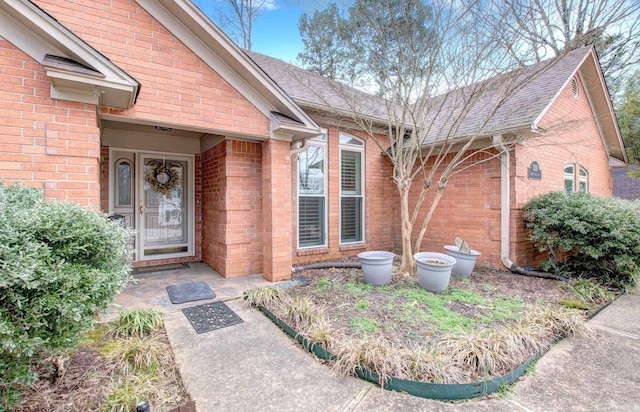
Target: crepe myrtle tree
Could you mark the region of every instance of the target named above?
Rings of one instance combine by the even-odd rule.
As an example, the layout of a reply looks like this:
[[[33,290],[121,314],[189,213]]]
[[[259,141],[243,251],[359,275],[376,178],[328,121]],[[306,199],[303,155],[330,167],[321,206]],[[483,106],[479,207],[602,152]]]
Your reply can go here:
[[[508,138],[500,138],[502,122],[521,107],[508,100],[556,62],[552,61],[524,68],[507,54],[501,53],[484,23],[472,12],[475,5],[456,1],[435,1],[357,0],[339,27],[340,37],[347,45],[351,66],[359,68],[361,87],[363,78],[375,95],[363,92],[329,79],[316,95],[335,117],[343,117],[340,124],[365,131],[368,136],[390,160],[393,168],[392,177],[400,198],[402,253],[401,273],[408,274],[414,273],[413,251],[418,251],[449,180],[458,173],[480,163],[496,158],[516,144],[528,138],[531,134],[509,134]],[[410,196],[415,185],[419,185],[419,195],[414,202]]]

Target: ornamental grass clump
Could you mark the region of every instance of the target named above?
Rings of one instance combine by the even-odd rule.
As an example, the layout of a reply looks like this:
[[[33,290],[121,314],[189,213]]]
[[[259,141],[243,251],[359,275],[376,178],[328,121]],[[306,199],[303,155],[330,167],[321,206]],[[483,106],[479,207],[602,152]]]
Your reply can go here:
[[[32,367],[33,361],[39,358],[64,352],[77,344],[82,332],[90,328],[97,313],[105,310],[108,304],[130,279],[130,269],[126,261],[128,254],[127,246],[130,231],[111,221],[104,214],[86,209],[74,204],[45,200],[41,191],[16,185],[6,186],[0,182],[0,409],[17,403],[20,397],[18,391],[21,386],[33,381],[36,377]]]

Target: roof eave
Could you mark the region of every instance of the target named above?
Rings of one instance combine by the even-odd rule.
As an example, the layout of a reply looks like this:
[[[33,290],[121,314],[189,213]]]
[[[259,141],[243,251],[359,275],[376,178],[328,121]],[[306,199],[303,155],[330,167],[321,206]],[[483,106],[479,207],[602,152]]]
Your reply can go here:
[[[271,79],[232,41],[192,2],[188,0],[138,0],[138,3],[188,47],[190,48],[213,69],[250,101],[269,119],[272,111],[280,112],[301,122],[308,133],[320,134],[320,128],[306,112]]]
[[[28,0],[0,0],[0,8],[5,13],[0,13],[0,35],[9,41],[36,61],[44,65],[51,84],[51,97],[56,98],[87,103],[110,105],[119,108],[128,108],[133,106],[141,85],[131,76],[73,33],[44,11]],[[49,65],[46,60],[47,55],[60,56],[92,68],[98,75],[90,75]]]

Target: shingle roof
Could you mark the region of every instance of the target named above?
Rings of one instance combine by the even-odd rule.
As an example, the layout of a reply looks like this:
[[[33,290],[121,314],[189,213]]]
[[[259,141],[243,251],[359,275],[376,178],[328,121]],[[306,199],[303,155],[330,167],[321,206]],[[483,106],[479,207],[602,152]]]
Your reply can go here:
[[[446,95],[436,97],[429,106],[431,112],[438,108],[435,131],[448,132],[452,126],[450,122],[457,120],[455,137],[463,137],[477,134],[486,136],[534,127],[546,109],[578,70],[581,63],[591,51],[590,46],[569,52],[558,59],[546,61],[495,77],[481,83],[456,90]],[[434,122],[433,114],[428,121]]]
[[[567,53],[558,59],[543,62],[509,73],[497,76],[482,83],[458,89],[450,93],[432,98],[424,109],[425,115],[422,127],[429,127],[429,138],[443,138],[443,134],[451,135],[451,129],[455,128],[454,137],[463,137],[477,134],[488,135],[523,129],[530,129],[559,92],[577,71],[581,63],[591,51],[591,47],[585,47]],[[302,107],[324,110],[329,112],[338,111],[348,115],[353,113],[354,106],[360,114],[384,123],[389,118],[385,100],[377,96],[358,91],[340,83],[274,58],[253,52],[246,51],[256,64]],[[469,96],[482,90],[468,105]]]
[[[319,109],[325,111],[337,111],[350,116],[353,112],[355,101],[356,109],[363,115],[380,120],[385,120],[387,114],[384,100],[377,96],[365,93],[328,78],[272,57],[245,50],[249,57],[299,105],[305,108]]]

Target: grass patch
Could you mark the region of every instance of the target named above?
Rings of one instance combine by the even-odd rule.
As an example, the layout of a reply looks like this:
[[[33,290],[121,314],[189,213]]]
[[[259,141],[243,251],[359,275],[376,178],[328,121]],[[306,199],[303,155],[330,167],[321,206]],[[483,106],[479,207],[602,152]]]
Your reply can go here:
[[[163,324],[161,314],[155,311],[138,309],[120,313],[116,321],[98,325],[84,334],[77,349],[67,354],[64,359],[54,359],[56,367],[41,364],[41,378],[25,391],[25,402],[22,410],[41,410],[42,405],[47,405],[47,410],[56,411],[79,410],[114,411],[132,411],[143,400],[153,405],[153,410],[170,410],[189,402],[189,397],[183,386]]]
[[[363,317],[356,317],[351,320],[351,328],[356,331],[360,332],[362,334],[368,334],[375,333],[379,331],[379,326],[377,322],[371,319]]]
[[[149,335],[153,331],[158,329],[162,324],[162,318],[161,313],[155,310],[147,309],[133,309],[133,310],[118,312],[118,319],[109,325],[109,330],[112,336],[125,338],[133,336],[142,337]]]

